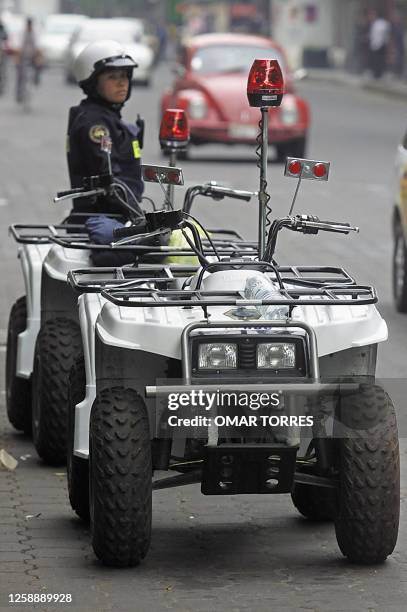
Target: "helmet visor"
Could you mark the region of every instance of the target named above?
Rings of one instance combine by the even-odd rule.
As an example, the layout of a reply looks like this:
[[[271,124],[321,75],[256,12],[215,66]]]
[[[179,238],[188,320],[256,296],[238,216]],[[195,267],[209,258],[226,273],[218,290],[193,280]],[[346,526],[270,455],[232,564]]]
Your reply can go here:
[[[107,69],[114,68],[120,69],[121,68],[135,68],[139,65],[128,55],[121,55],[119,56],[114,56],[97,61],[94,65],[94,74],[98,73]]]

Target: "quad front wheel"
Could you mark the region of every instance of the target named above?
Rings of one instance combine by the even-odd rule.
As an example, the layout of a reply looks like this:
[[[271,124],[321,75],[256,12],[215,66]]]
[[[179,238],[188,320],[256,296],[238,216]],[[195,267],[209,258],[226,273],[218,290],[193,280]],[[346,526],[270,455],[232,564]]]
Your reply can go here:
[[[12,307],[10,314],[8,326],[7,339],[6,370],[6,392],[7,412],[10,423],[18,430],[22,430],[26,433],[30,433],[31,429],[31,380],[25,379],[16,376],[17,358],[17,352],[18,336],[26,329],[27,323],[27,310],[26,297],[24,296],[18,299]]]
[[[400,498],[399,446],[395,410],[389,397],[381,387],[374,385],[361,385],[357,394],[341,397],[335,428],[338,462],[339,481],[335,522],[336,537],[342,553],[353,562],[367,564],[381,563],[391,554],[395,546],[398,533]]]
[[[106,565],[120,567],[137,565],[145,556],[150,545],[152,505],[152,464],[150,434],[148,416],[144,402],[135,390],[115,387],[100,392],[92,407],[90,422],[89,474],[90,492],[90,511],[92,543],[96,555]]]
[[[65,463],[67,450],[67,423],[69,399],[68,391],[69,387],[69,375],[75,359],[82,350],[80,327],[73,321],[65,318],[58,318],[48,321],[43,325],[39,333],[36,344],[34,361],[33,382],[32,425],[34,445],[40,457],[51,466]]]

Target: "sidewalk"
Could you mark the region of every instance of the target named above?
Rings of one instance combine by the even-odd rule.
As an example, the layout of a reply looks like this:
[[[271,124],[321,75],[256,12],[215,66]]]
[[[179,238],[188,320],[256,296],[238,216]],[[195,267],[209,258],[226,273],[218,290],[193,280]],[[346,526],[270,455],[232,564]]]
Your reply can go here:
[[[382,78],[377,80],[363,74],[361,75],[352,74],[339,69],[322,69],[310,68],[306,69],[309,80],[333,83],[340,85],[345,85],[362,89],[396,98],[407,99],[407,81],[403,81],[390,74],[385,74]]]

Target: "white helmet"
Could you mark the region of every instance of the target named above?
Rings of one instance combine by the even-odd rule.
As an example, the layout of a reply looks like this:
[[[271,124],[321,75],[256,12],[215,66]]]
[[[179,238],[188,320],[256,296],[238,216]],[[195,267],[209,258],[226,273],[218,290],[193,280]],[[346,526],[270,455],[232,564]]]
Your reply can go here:
[[[126,52],[123,46],[118,42],[111,40],[103,40],[91,43],[83,49],[76,59],[73,68],[74,75],[79,85],[82,86],[91,79],[105,70],[111,68],[123,68],[131,71],[138,65]]]

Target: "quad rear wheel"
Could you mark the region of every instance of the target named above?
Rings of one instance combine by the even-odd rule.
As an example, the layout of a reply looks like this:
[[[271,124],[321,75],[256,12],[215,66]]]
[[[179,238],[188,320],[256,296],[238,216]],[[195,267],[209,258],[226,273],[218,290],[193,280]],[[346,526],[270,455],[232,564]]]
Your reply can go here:
[[[76,358],[82,350],[80,327],[74,321],[64,318],[57,318],[48,321],[43,325],[38,336],[35,350],[33,380],[33,394],[32,425],[34,445],[40,457],[47,463],[51,465],[65,464],[67,449],[67,423],[69,399],[69,374]]]
[[[351,561],[364,564],[374,564],[383,562],[392,552],[395,546],[398,533],[400,498],[399,446],[395,410],[389,397],[381,387],[374,385],[361,385],[357,394],[341,397],[336,428],[339,481],[335,522],[336,537],[342,553]]]
[[[6,392],[7,412],[10,423],[18,430],[22,430],[26,433],[31,433],[31,380],[16,376],[18,335],[26,329],[27,323],[27,310],[26,295],[18,299],[11,308],[8,326],[7,339],[6,370]]]
[[[105,565],[121,567],[137,565],[145,556],[149,548],[151,535],[152,495],[152,464],[150,434],[148,416],[144,402],[135,390],[115,387],[100,391],[92,407],[90,422],[89,474],[90,492],[90,509],[92,544],[96,555]]]

